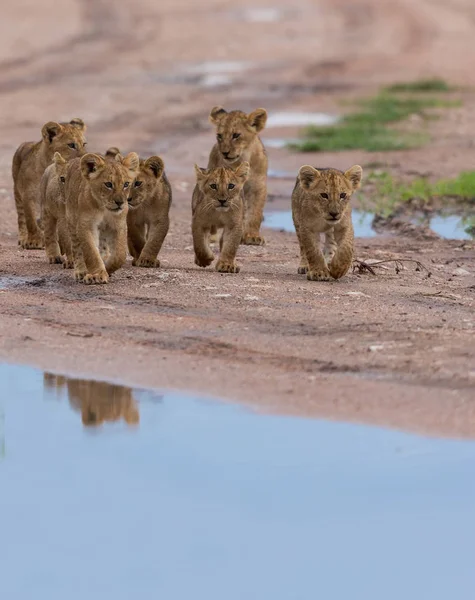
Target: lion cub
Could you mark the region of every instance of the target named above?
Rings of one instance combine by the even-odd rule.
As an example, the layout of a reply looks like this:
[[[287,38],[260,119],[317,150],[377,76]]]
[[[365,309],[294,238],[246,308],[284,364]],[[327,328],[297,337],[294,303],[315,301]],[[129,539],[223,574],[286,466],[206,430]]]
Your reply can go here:
[[[360,187],[363,172],[360,166],[354,166],[344,173],[336,169],[316,169],[306,164],[300,168],[292,196],[292,215],[300,246],[301,260],[298,273],[307,273],[307,280],[329,281],[331,277],[337,279],[346,274],[352,264],[354,235],[351,214],[350,198],[353,192]],[[327,256],[327,263],[320,247],[320,233],[325,233],[324,251]]]
[[[66,213],[74,257],[75,279],[88,284],[107,283],[111,274],[122,266],[126,259],[127,249],[127,228],[126,224],[130,187],[138,172],[139,160],[137,153],[130,152],[124,159],[119,153],[114,160],[108,160],[97,154],[85,154],[80,160],[69,163],[66,178]],[[107,244],[109,255],[104,263],[99,250],[99,245]]]
[[[68,163],[57,151],[53,157],[53,163],[47,167],[41,179],[40,188],[41,221],[44,231],[44,238],[46,254],[50,264],[62,264],[66,268],[73,268],[73,261],[72,250],[66,218],[65,191],[65,181]],[[105,158],[113,161],[119,152],[118,148],[112,147],[105,152]]]
[[[51,164],[55,152],[59,152],[66,161],[84,154],[86,142],[84,136],[86,126],[80,118],[74,118],[68,123],[47,122],[42,129],[42,140],[38,142],[26,142],[20,145],[13,156],[12,170],[14,194],[18,218],[19,244],[25,249],[38,249],[43,248],[43,236],[36,219],[36,214],[38,202],[38,193],[42,176],[47,166]]]
[[[268,162],[266,152],[262,142],[258,134],[264,129],[267,119],[267,113],[265,109],[259,108],[248,114],[238,110],[228,112],[220,106],[216,106],[211,111],[209,116],[210,122],[216,126],[217,140],[211,151],[208,164],[208,169],[214,169],[221,166],[235,168],[244,162],[248,162],[250,166],[250,175],[244,187],[244,227],[242,243],[250,245],[262,245],[266,242],[259,231],[263,220],[263,211],[267,196],[267,174]]]
[[[172,200],[172,192],[171,187],[164,171],[164,164],[161,158],[157,156],[153,156],[145,160],[140,160],[139,171],[133,185],[130,189],[128,201],[129,211],[127,216],[128,242],[129,251],[133,258],[132,265],[140,267],[160,267],[160,262],[157,258],[169,228],[169,211]]]
[[[248,162],[243,162],[235,169],[228,167],[219,167],[211,169],[203,169],[195,165],[197,182],[193,192],[192,203],[192,231],[195,256],[195,264],[205,268],[213,262],[214,256],[209,245],[209,237],[211,229],[223,228],[220,243],[220,255],[215,267],[218,272],[233,273],[239,273],[240,267],[235,262],[235,257],[243,235],[243,213],[244,209],[243,188],[249,176],[250,168]]]
[[[41,220],[44,230],[44,237],[46,254],[50,264],[60,264],[66,261],[72,267],[72,251],[66,218],[65,195],[65,180],[68,163],[58,151],[54,155],[52,164],[46,168],[41,180],[40,189]],[[66,254],[66,259],[62,258]]]

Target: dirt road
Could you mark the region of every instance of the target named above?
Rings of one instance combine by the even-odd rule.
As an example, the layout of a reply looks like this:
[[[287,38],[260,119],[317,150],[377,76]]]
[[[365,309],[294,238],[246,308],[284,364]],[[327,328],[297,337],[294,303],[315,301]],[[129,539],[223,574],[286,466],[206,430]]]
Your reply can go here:
[[[64,0],[60,15],[53,1],[20,0],[4,9],[0,42],[0,114],[2,133],[0,144],[0,356],[6,360],[148,386],[181,388],[248,402],[261,409],[375,423],[452,436],[475,436],[475,248],[469,242],[390,237],[356,240],[357,258],[416,258],[429,268],[432,277],[408,264],[404,271],[382,270],[376,276],[353,274],[336,283],[313,283],[297,275],[298,247],[295,235],[267,230],[265,248],[240,247],[241,274],[223,275],[194,267],[190,230],[190,201],[194,161],[204,165],[214,137],[206,117],[213,104],[250,110],[263,105],[270,111],[309,110],[340,113],[342,99],[370,93],[386,82],[436,75],[466,86],[475,86],[473,32],[475,8],[470,0],[329,1],[263,2],[240,2],[173,0],[152,1]],[[161,153],[174,190],[171,230],[163,250],[161,270],[139,270],[128,265],[115,274],[109,286],[89,288],[75,283],[70,272],[46,264],[44,252],[18,249],[10,169],[12,153],[21,141],[38,138],[42,123],[52,119],[61,120],[80,115],[88,125],[88,149],[102,151],[111,144],[143,154]],[[463,94],[463,105],[430,124],[431,144],[422,150],[371,155],[362,152],[316,155],[291,154],[286,150],[269,148],[271,169],[294,172],[304,163],[343,167],[382,159],[398,171],[450,176],[474,165],[475,94],[468,89]],[[270,178],[271,206],[289,206],[292,178]],[[264,139],[295,136],[298,130],[276,128],[265,132]]]

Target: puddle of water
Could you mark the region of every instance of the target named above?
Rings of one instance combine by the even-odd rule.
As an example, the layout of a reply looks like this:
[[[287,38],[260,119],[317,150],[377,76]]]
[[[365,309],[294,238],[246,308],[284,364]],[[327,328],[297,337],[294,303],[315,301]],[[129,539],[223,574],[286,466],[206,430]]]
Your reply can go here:
[[[275,169],[268,169],[268,178],[286,179],[290,179],[295,180],[296,178],[296,174],[292,172],[283,170]]]
[[[378,428],[313,420],[257,415],[238,407],[170,393],[157,397],[154,393],[41,374],[36,370],[0,365],[0,412],[4,414],[4,449],[0,459],[0,585],[5,598],[63,600],[79,600],[147,598],[238,600],[251,597],[278,600],[322,598],[365,600],[416,598],[471,600],[474,591],[473,542],[475,535],[475,442],[426,438]],[[91,412],[97,416],[93,424],[82,422]]]
[[[277,112],[269,115],[266,125],[266,128],[276,127],[307,126],[309,125],[324,126],[332,125],[339,121],[339,117],[333,115],[322,113],[285,112]]]
[[[239,73],[249,69],[250,63],[243,61],[205,61],[188,67],[186,72],[207,75],[226,74],[233,73]]]
[[[284,12],[280,8],[264,7],[259,8],[254,8],[246,9],[241,12],[241,18],[246,21],[250,22],[259,23],[269,23],[276,22],[280,21],[283,17]]]
[[[451,239],[470,240],[474,238],[466,231],[461,217],[456,215],[448,216],[442,216],[438,215],[433,217],[429,223],[430,228],[439,235],[446,239]],[[374,214],[353,209],[352,213],[355,236],[364,238],[373,237],[377,235],[372,226]],[[265,226],[274,229],[295,232],[291,211],[270,211],[265,213]],[[269,177],[280,178],[286,178],[290,175],[283,171],[269,171]]]
[[[471,240],[474,236],[465,230],[465,226],[460,216],[456,215],[445,216],[437,215],[430,220],[430,228],[436,233],[446,239],[452,239]]]
[[[276,211],[274,212],[266,212],[265,215],[264,225],[269,228],[287,231],[290,232],[295,232],[291,211]],[[355,237],[365,237],[363,238],[373,237],[378,234],[372,229],[372,223],[374,215],[358,211],[353,209],[352,213]]]
[[[288,144],[295,144],[301,141],[295,138],[294,139],[274,138],[269,138],[267,139],[263,139],[264,146],[268,148],[282,149],[286,148]]]

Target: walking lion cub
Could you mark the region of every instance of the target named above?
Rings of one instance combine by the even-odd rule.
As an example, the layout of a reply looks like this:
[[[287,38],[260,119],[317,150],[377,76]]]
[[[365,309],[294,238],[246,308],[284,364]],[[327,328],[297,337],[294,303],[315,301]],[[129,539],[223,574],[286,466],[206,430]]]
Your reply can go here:
[[[13,156],[12,170],[14,194],[18,220],[19,238],[19,244],[25,249],[41,249],[44,245],[42,232],[38,225],[36,215],[39,202],[38,192],[40,188],[41,179],[46,168],[51,164],[55,152],[59,152],[65,160],[69,161],[84,154],[86,141],[84,135],[86,127],[82,119],[74,118],[68,123],[47,122],[42,129],[42,140],[38,142],[26,142],[20,145]]]
[[[132,151],[124,158],[119,154],[113,159],[107,159],[97,154],[87,153],[79,160],[75,160],[69,163],[66,178],[66,213],[74,257],[75,279],[88,284],[96,284],[107,283],[110,275],[125,263],[127,252],[127,216],[130,188],[137,174],[139,166],[139,156]],[[107,244],[108,255],[104,264],[99,248],[103,243]]]
[[[352,264],[354,236],[350,200],[354,191],[360,187],[363,170],[357,164],[344,173],[336,169],[316,169],[306,164],[300,168],[292,196],[292,215],[300,246],[301,260],[298,273],[307,274],[307,280],[328,281],[332,278],[339,279],[347,273]],[[324,255],[320,247],[320,233],[325,233]]]
[[[209,245],[209,238],[211,230],[223,229],[220,241],[220,255],[215,267],[218,272],[229,273],[238,273],[240,268],[235,262],[235,257],[243,235],[243,222],[244,208],[243,187],[248,179],[250,170],[249,163],[243,162],[235,169],[228,167],[220,167],[212,169],[206,169],[195,166],[197,182],[193,192],[192,203],[192,231],[196,265],[206,267],[214,261],[214,255]]]

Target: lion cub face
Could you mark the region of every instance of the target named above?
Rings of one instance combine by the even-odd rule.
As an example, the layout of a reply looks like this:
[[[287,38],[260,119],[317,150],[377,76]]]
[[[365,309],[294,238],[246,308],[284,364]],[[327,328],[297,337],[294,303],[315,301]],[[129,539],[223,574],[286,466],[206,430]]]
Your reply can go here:
[[[91,193],[100,206],[112,212],[117,213],[122,212],[127,205],[127,200],[130,192],[130,188],[137,173],[139,164],[139,159],[137,153],[131,152],[124,158],[119,154],[113,159],[106,160],[97,154],[87,153],[81,159],[81,169],[82,177],[88,182]]]
[[[211,123],[215,124],[217,131],[217,142],[218,148],[224,160],[229,164],[237,162],[255,140],[259,132],[263,130],[265,126],[267,118],[267,112],[261,108],[256,110],[249,114],[239,111],[232,111],[228,113],[224,108],[217,106],[211,110],[209,118]]]
[[[162,159],[157,156],[153,156],[145,160],[140,160],[138,173],[134,182],[129,191],[128,202],[131,209],[137,208],[147,199],[152,197],[156,187],[161,178],[164,171],[164,164]]]
[[[356,164],[344,173],[336,169],[331,168],[318,170],[308,165],[300,167],[298,178],[302,187],[311,198],[314,210],[319,213],[324,220],[333,225],[339,222],[348,206],[352,194],[356,189],[360,187],[362,176],[362,168]]]
[[[243,186],[248,178],[250,169],[249,163],[243,162],[240,166],[235,169],[228,167],[220,167],[208,170],[195,165],[195,170],[197,178],[197,185],[200,189],[207,200],[207,206],[221,212],[226,212],[233,206],[237,205],[240,200]]]
[[[86,129],[84,122],[78,118],[74,118],[68,123],[47,122],[42,129],[42,136],[44,142],[51,153],[50,156],[58,151],[66,161],[82,156],[85,151],[86,141],[84,136]]]

